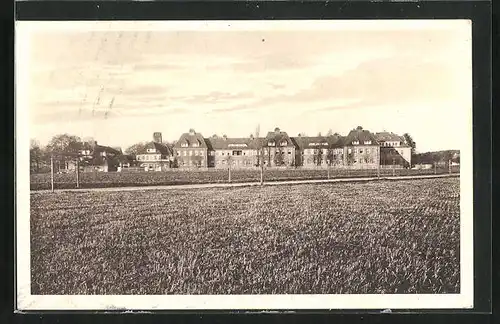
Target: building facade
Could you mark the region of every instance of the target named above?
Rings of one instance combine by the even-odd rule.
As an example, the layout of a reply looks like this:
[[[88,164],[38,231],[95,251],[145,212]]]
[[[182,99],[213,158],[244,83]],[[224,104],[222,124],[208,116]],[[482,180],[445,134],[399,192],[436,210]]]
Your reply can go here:
[[[174,167],[174,157],[173,149],[166,144],[163,143],[161,133],[157,132],[153,134],[153,141],[148,143],[144,146],[143,150],[136,154],[136,159],[140,167],[147,171],[164,171],[173,167]]]
[[[209,147],[208,156],[208,166],[218,168],[226,168],[230,166],[234,168],[251,168],[259,166],[259,160],[261,143],[261,139],[255,138],[251,136],[247,138],[229,138],[225,135],[221,137],[215,136],[205,139]]]
[[[208,146],[205,140],[201,134],[196,132],[194,129],[190,129],[188,133],[183,133],[174,146],[174,166],[180,168],[208,168]]]
[[[372,133],[359,126],[355,129],[351,130],[347,136],[342,136],[336,133],[332,135],[311,137],[303,136],[290,137],[286,132],[276,128],[264,137],[243,137],[213,136],[206,138],[201,134],[192,129],[181,135],[177,142],[171,147],[161,143],[161,133],[153,133],[154,140],[147,145],[144,152],[137,155],[137,160],[146,171],[158,171],[179,168],[183,169],[210,168],[222,169],[227,168],[258,168],[262,164],[266,167],[288,167],[319,168],[324,167],[375,168],[381,165],[411,165],[411,148],[404,142],[404,137],[391,133]]]
[[[343,143],[343,162],[344,166],[355,168],[377,168],[380,164],[380,147],[374,135],[370,131],[366,130],[359,126],[355,129],[351,130],[344,140]]]
[[[391,132],[378,132],[380,133],[375,133],[375,137],[379,143],[381,155],[380,162],[381,166],[390,166],[407,167],[411,166],[412,149],[406,142],[404,137],[398,135]]]
[[[78,153],[79,157],[79,163],[80,171],[88,172],[93,171],[103,172],[116,171],[120,165],[119,157],[122,155],[121,148],[114,148],[107,146],[99,145],[96,140],[90,142],[85,142],[81,143],[81,148]],[[76,164],[73,160],[69,166],[68,170],[75,171],[76,169]]]
[[[287,133],[282,131],[277,127],[273,132],[268,132],[267,136],[262,141],[261,151],[263,163],[265,166],[280,167],[291,167],[296,166],[296,145],[288,135]]]
[[[298,136],[291,139],[296,143],[296,149],[298,153],[296,158],[297,166],[310,167],[337,167],[343,165],[343,140],[342,136],[337,134],[329,136],[320,136],[314,137]]]

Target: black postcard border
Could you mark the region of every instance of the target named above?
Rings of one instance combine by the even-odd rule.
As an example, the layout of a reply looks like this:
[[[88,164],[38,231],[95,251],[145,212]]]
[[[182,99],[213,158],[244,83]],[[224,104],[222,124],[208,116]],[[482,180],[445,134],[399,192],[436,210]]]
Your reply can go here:
[[[214,320],[238,314],[249,320],[247,314],[260,314],[264,318],[292,320],[286,315],[295,314],[295,320],[306,316],[315,320],[345,320],[350,322],[356,319],[364,321],[375,318],[387,320],[435,321],[440,322],[449,320],[456,321],[478,322],[485,320],[492,307],[492,261],[491,257],[492,219],[492,167],[491,44],[491,3],[487,1],[423,2],[402,3],[384,2],[309,2],[281,1],[263,2],[191,1],[145,2],[111,1],[102,2],[88,1],[23,1],[15,3],[15,15],[18,20],[216,20],[224,19],[239,20],[270,19],[471,19],[473,23],[473,83],[474,199],[474,308],[470,310],[393,310],[392,314],[376,315],[384,310],[288,310],[267,312],[223,310],[213,311],[163,311],[154,313],[169,314],[164,319],[184,318]],[[2,18],[2,35],[8,46],[3,48],[2,54],[7,58],[6,78],[9,82],[2,88],[8,91],[1,97],[4,101],[3,119],[7,124],[4,128],[7,152],[3,162],[8,162],[3,169],[7,180],[2,202],[13,217],[2,217],[4,263],[0,264],[7,269],[7,285],[2,291],[3,302],[2,318],[10,318],[8,312],[15,310],[15,280],[14,276],[15,256],[14,233],[15,213],[14,197],[15,185],[14,168],[14,119],[13,22]],[[55,311],[17,313],[12,318],[17,321],[32,320],[83,322],[97,319],[102,321],[102,316],[89,318],[94,311],[65,312]],[[151,311],[135,312],[141,315],[141,319],[152,320]],[[140,319],[135,315],[120,318],[124,322]],[[106,312],[108,320],[117,316],[116,312]],[[428,313],[418,315],[414,313]]]

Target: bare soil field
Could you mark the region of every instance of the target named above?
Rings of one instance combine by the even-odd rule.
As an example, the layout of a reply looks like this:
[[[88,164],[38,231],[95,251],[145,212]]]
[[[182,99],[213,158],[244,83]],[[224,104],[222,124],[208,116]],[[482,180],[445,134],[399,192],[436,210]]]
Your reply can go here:
[[[317,294],[366,293],[459,293],[459,199],[459,178],[431,179],[350,183],[312,184],[233,188],[220,188],[101,192],[31,192],[31,262],[32,294]]]

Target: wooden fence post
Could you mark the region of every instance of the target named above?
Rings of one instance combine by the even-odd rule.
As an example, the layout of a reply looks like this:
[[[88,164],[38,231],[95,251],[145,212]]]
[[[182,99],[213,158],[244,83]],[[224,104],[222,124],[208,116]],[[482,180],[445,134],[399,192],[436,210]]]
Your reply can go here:
[[[51,162],[51,191],[54,192],[54,166],[53,155],[51,155],[50,164]]]
[[[260,158],[260,184],[262,187],[264,179],[263,176],[264,164],[263,166],[264,161],[263,152],[264,152],[262,148],[261,147]]]
[[[80,172],[79,167],[79,159],[77,156],[76,163],[76,188],[79,188],[79,170]]]

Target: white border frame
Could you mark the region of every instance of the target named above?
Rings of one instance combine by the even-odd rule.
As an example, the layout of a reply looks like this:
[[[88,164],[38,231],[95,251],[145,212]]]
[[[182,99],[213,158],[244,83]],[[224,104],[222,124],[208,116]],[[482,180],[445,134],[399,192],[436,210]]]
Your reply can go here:
[[[457,129],[464,130],[455,134],[463,137],[461,150],[460,199],[460,294],[441,294],[335,295],[173,295],[157,296],[139,295],[135,296],[103,295],[47,295],[39,296],[30,294],[30,219],[29,138],[29,108],[23,94],[28,84],[26,80],[29,63],[25,56],[30,50],[29,36],[33,31],[88,30],[102,31],[113,30],[151,31],[164,30],[191,30],[202,31],[225,30],[321,30],[396,29],[401,30],[429,28],[435,29],[462,28],[467,31],[472,39],[472,24],[470,20],[326,20],[308,21],[304,20],[282,21],[101,21],[46,22],[36,21],[16,21],[15,53],[16,107],[15,113],[16,181],[16,232],[17,237],[16,292],[17,310],[23,311],[34,310],[202,310],[223,309],[227,310],[322,309],[428,309],[473,308],[473,201],[472,84],[472,45],[470,51],[470,108],[465,124],[457,125]]]

